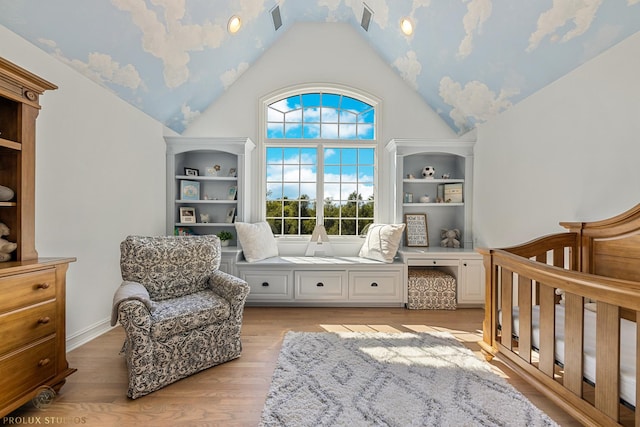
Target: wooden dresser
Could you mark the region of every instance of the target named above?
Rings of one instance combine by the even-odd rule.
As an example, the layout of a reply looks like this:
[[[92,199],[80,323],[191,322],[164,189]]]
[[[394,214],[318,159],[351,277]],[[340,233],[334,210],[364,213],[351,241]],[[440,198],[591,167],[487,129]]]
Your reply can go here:
[[[0,415],[3,416],[35,397],[41,390],[45,390],[49,387],[58,392],[65,381],[66,377],[76,370],[69,368],[66,358],[65,309],[65,279],[68,263],[75,260],[67,258],[42,258],[37,260],[0,263],[0,335]]]
[[[15,194],[10,200],[0,200],[0,222],[6,224],[10,231],[4,239],[18,244],[8,261],[0,262],[0,418],[45,392],[49,399],[53,398],[65,381],[66,377],[76,370],[69,368],[66,358],[66,347],[65,284],[68,265],[76,258],[39,258],[35,245],[35,147],[36,119],[40,110],[39,97],[45,90],[55,90],[56,86],[0,57],[0,185],[10,188]]]

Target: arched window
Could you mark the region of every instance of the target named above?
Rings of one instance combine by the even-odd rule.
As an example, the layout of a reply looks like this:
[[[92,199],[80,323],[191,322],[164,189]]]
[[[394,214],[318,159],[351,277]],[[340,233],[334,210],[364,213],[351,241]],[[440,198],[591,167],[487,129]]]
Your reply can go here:
[[[312,89],[281,93],[264,100],[263,129],[265,193],[265,217],[277,235],[310,235],[316,224],[323,224],[329,235],[360,235],[366,226],[374,221],[376,209],[375,201],[376,177],[376,124],[376,109],[378,101],[345,89],[330,88],[324,90]]]

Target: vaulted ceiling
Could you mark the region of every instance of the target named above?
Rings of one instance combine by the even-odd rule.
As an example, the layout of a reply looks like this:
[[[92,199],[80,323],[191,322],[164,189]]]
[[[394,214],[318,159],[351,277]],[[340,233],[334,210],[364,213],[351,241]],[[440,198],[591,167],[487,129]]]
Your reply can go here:
[[[464,133],[547,85],[611,46],[640,30],[640,0],[366,0],[366,7],[373,13],[367,31],[361,25],[365,6],[362,0],[28,0],[0,0],[0,23],[176,131],[180,133],[296,22],[345,22],[351,24],[387,63],[458,133]],[[236,34],[228,33],[227,23],[234,14],[242,19],[242,26]],[[415,31],[409,37],[400,31],[400,20],[409,16]],[[275,30],[271,12],[278,5],[283,26]]]

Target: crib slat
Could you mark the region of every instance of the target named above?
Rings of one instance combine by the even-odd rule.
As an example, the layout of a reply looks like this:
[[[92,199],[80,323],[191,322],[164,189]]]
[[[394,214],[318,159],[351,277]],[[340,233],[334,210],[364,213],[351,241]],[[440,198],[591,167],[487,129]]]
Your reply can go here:
[[[540,306],[540,310],[539,355],[539,369],[547,375],[553,378],[554,374],[555,350],[555,295],[554,288],[543,284],[539,284]]]
[[[518,342],[519,356],[528,363],[531,363],[532,329],[532,281],[521,275],[518,276],[518,295],[519,317],[519,338]]]
[[[619,307],[598,301],[597,305],[596,326],[596,387],[595,406],[608,416],[615,420],[619,420],[619,402],[620,336]]]
[[[565,293],[565,351],[564,358],[565,362],[564,369],[564,386],[577,396],[582,397],[583,367],[583,339],[584,317],[583,298],[577,294]]]
[[[502,267],[501,272],[501,299],[502,321],[502,335],[501,344],[511,350],[512,350],[512,329],[513,321],[512,317],[513,295],[513,283],[512,272]]]

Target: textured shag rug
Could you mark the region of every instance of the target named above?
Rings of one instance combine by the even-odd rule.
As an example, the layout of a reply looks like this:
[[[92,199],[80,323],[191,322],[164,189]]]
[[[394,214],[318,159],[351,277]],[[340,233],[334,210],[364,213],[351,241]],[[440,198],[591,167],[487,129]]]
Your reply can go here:
[[[322,333],[288,332],[285,337],[262,414],[261,426],[317,427],[322,426],[552,426],[558,425],[503,379],[491,371],[490,365],[477,357],[448,333]]]

